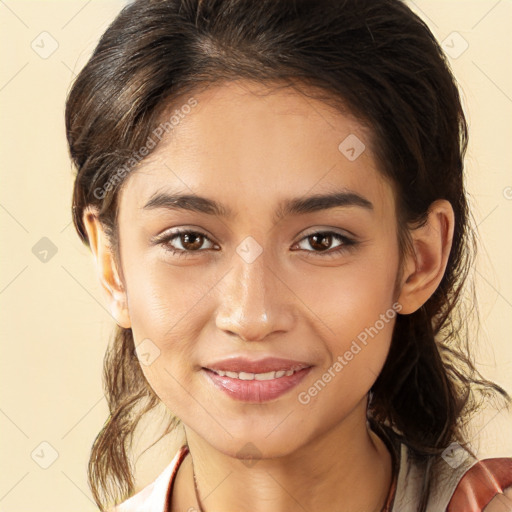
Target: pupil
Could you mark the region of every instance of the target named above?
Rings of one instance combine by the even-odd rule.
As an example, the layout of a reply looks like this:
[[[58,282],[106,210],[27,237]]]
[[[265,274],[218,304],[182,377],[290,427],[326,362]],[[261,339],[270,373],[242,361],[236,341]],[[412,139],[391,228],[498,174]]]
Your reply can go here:
[[[330,245],[330,240],[331,236],[327,234],[316,234],[312,236],[312,237],[314,241],[311,245],[315,248],[318,249],[323,250],[329,247]],[[318,238],[319,238],[323,241],[322,242],[318,244],[317,243]]]
[[[188,247],[188,249],[193,250],[198,249],[202,244],[202,235],[190,234],[185,234],[183,235],[182,236],[182,244],[186,249],[187,247],[186,243],[187,244],[192,244],[192,247]],[[195,243],[194,245],[194,241],[195,239]]]

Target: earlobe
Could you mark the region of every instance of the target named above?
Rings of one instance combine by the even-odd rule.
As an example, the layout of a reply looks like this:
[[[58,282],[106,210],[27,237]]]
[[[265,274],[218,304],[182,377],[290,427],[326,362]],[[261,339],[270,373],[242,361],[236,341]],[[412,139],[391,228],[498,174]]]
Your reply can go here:
[[[114,255],[107,236],[99,219],[97,210],[91,207],[84,209],[83,217],[83,221],[87,234],[90,246],[94,259],[98,277],[112,315],[120,327],[130,328],[131,326],[127,304],[127,298],[125,288],[120,277]]]
[[[419,309],[432,295],[439,285],[445,272],[452,244],[454,225],[454,213],[451,204],[445,200],[437,200],[431,204],[426,223],[421,227],[411,230],[412,252],[405,256],[402,286],[398,301],[402,306],[401,314],[409,314]]]

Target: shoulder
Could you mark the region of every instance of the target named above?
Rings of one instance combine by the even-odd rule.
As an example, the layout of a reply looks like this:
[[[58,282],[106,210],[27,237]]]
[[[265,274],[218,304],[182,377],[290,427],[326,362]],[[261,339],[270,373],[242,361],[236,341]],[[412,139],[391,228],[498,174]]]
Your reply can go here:
[[[489,458],[477,462],[465,472],[457,485],[446,510],[450,512],[464,511],[481,512],[485,507],[485,512],[503,512],[512,510],[512,456],[502,458]]]
[[[480,460],[476,459],[460,446],[460,450],[455,455],[455,459],[449,460],[442,456],[435,464],[434,469],[436,477],[435,484],[431,489],[427,508],[427,512],[506,512],[512,512],[512,457],[491,458]],[[425,466],[415,458],[405,443],[400,442],[399,461],[400,459],[396,490],[391,512],[408,512],[419,508],[420,498],[425,476]]]
[[[157,478],[157,479],[137,493],[108,511],[109,512],[167,512],[166,504],[177,472],[180,465],[183,460],[188,453],[188,447],[184,444],[176,454],[171,462]]]

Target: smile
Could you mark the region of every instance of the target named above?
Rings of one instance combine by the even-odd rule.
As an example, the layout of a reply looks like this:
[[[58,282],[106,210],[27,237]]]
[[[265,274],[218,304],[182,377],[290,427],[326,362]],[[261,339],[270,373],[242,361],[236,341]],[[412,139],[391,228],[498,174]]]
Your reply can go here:
[[[286,370],[277,370],[258,373],[240,371],[240,372],[225,370],[201,368],[207,378],[207,383],[215,389],[220,391],[237,401],[255,403],[262,403],[277,399],[295,387],[305,378],[312,368],[312,366],[293,368]]]

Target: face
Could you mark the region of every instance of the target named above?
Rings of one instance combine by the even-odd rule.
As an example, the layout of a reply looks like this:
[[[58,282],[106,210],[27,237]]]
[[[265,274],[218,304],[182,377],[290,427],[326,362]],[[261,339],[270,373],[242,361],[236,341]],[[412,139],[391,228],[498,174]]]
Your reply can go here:
[[[184,425],[223,453],[234,455],[249,441],[266,457],[291,453],[324,433],[336,429],[363,403],[386,359],[397,309],[395,291],[399,260],[395,202],[392,188],[379,171],[367,132],[353,119],[291,89],[266,90],[260,85],[240,81],[216,86],[194,96],[197,104],[186,112],[154,152],[127,178],[119,197],[120,264],[126,295],[128,317],[144,373],[153,390]],[[181,201],[179,195],[193,196]]]

